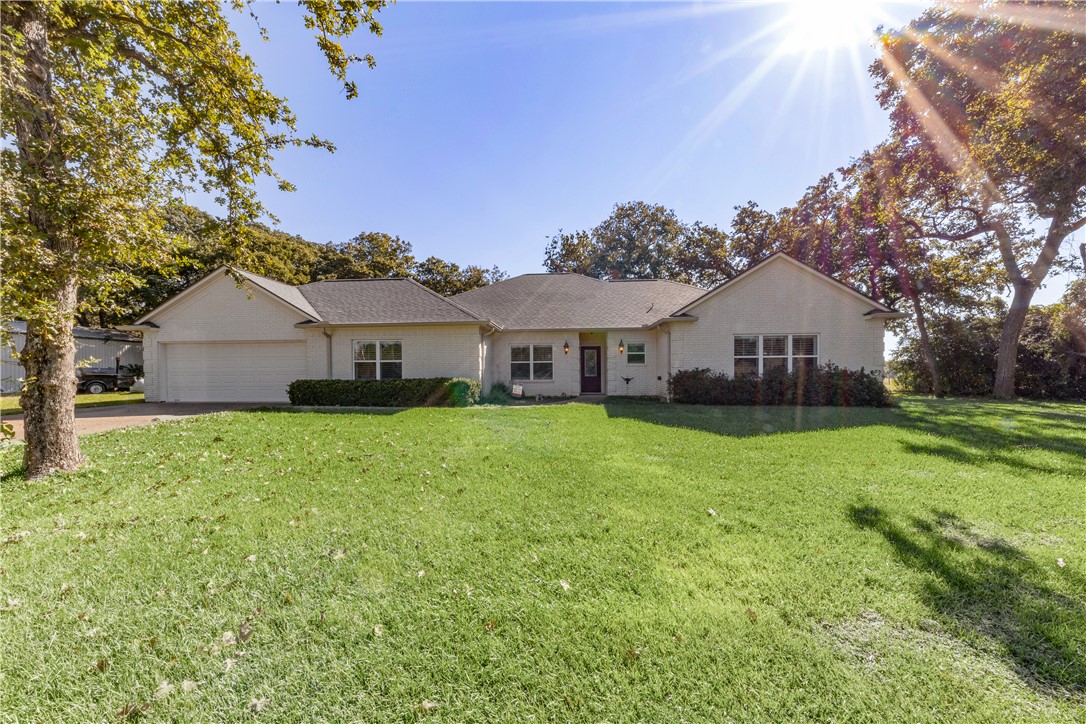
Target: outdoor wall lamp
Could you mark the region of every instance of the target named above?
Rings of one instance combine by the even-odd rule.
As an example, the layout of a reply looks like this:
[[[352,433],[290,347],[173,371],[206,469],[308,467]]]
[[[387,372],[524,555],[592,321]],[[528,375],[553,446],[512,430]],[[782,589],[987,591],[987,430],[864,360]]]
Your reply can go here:
[[[624,340],[620,339],[620,341],[618,347],[618,351],[620,355],[624,354],[625,350]]]
[[[563,346],[563,350],[564,354],[568,354],[570,350],[570,346],[568,342],[569,341],[566,341]]]

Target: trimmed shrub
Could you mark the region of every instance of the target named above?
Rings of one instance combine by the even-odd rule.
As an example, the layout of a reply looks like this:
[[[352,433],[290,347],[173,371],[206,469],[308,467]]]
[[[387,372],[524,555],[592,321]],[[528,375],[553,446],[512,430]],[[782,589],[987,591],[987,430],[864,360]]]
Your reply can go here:
[[[308,406],[421,407],[460,407],[469,406],[478,402],[481,394],[481,387],[478,380],[463,378],[421,378],[415,379],[363,380],[323,379],[313,380],[303,379],[294,381],[287,387],[290,404]]]
[[[791,373],[773,369],[761,377],[743,376],[735,378],[705,368],[679,371],[669,378],[668,386],[672,401],[684,404],[729,405],[850,406],[884,407],[891,405],[891,397],[880,374],[863,370],[854,371],[827,364],[808,371],[804,370]]]

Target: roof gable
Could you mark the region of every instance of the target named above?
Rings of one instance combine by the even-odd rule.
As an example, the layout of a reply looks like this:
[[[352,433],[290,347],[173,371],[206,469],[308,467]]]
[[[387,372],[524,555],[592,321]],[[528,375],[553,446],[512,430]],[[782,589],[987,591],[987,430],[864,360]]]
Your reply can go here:
[[[688,315],[700,305],[722,293],[735,288],[738,282],[749,280],[774,264],[788,263],[793,268],[798,269],[836,290],[873,307],[871,311],[884,315],[901,315],[896,310],[866,295],[850,286],[783,252],[776,252],[763,260],[756,263],[737,275],[723,282],[675,312],[673,316]]]
[[[239,277],[270,298],[313,321],[320,321],[320,315],[295,287],[242,270],[227,266],[222,266],[144,315],[131,325],[125,325],[126,328],[145,326],[153,319],[168,309],[198,293],[215,282],[221,280],[223,276]]]

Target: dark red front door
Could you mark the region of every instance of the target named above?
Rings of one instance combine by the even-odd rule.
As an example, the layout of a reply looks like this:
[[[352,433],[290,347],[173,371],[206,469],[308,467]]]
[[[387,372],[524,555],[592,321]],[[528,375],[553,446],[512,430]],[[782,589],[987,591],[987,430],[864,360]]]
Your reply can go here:
[[[591,393],[598,393],[602,392],[601,361],[601,346],[584,346],[580,348],[581,357],[580,364],[581,377],[580,390],[582,394]]]

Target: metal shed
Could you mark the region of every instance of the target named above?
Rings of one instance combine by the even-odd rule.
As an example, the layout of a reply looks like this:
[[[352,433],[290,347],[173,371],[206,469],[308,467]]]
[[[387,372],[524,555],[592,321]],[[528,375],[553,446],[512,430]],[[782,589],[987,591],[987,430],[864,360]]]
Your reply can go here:
[[[112,329],[100,329],[76,326],[72,328],[76,343],[76,363],[96,367],[114,367],[118,358],[122,365],[143,365],[143,349],[141,336]],[[20,392],[25,370],[12,355],[10,345],[4,344],[0,350],[0,390],[5,394]],[[16,320],[2,323],[9,332],[16,351],[21,351],[25,343],[26,322]]]

